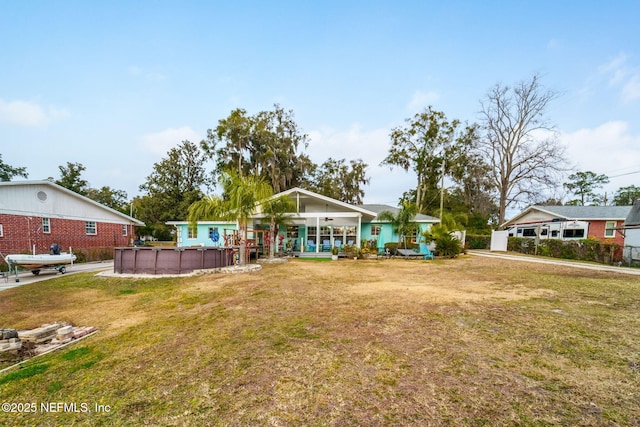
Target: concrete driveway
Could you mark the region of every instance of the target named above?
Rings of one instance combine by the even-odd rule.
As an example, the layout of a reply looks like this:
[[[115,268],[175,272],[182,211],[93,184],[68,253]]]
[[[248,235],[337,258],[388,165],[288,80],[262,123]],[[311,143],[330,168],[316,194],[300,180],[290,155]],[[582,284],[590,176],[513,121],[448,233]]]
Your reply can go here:
[[[636,275],[640,276],[640,269],[634,268],[613,266],[601,264],[588,263],[579,261],[563,260],[552,258],[543,258],[524,255],[509,254],[502,252],[494,252],[478,250],[470,250],[468,253],[475,256],[480,256],[497,258],[514,261],[538,263],[564,266],[581,269],[618,273],[623,274]]]
[[[18,275],[19,282],[16,282],[16,278],[15,274],[12,274],[7,277],[3,277],[0,280],[0,291],[22,285],[55,278],[61,276],[61,273],[53,269],[43,269],[37,276],[32,274],[29,270],[20,272]],[[82,272],[94,271],[96,272],[108,270],[113,271],[113,261],[106,261],[104,262],[78,263],[79,264],[66,265],[66,270],[65,275],[74,274]]]

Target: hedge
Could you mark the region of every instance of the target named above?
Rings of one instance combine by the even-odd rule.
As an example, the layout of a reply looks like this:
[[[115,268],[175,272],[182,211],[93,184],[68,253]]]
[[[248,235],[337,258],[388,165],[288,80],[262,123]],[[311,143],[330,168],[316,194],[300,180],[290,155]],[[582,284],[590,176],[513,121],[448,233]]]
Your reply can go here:
[[[575,241],[565,241],[554,239],[539,240],[537,251],[538,255],[546,256],[556,258],[590,261],[606,264],[612,264],[622,260],[622,249],[620,245],[610,242],[604,242],[594,239],[583,239]],[[536,250],[535,239],[531,238],[509,237],[507,250],[528,254],[535,254]]]

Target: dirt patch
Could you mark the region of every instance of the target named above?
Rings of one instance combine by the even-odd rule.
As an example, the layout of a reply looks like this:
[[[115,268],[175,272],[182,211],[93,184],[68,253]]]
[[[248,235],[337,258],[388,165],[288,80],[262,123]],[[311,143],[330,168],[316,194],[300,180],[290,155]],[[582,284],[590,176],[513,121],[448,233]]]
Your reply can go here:
[[[466,283],[430,284],[410,284],[398,281],[380,281],[352,287],[351,291],[358,294],[371,294],[388,293],[402,296],[403,292],[407,298],[420,298],[432,302],[453,302],[476,301],[493,299],[506,300],[519,300],[537,297],[548,297],[553,296],[554,292],[547,289],[532,289],[522,286],[515,286],[505,289],[496,289],[494,283],[470,281]]]

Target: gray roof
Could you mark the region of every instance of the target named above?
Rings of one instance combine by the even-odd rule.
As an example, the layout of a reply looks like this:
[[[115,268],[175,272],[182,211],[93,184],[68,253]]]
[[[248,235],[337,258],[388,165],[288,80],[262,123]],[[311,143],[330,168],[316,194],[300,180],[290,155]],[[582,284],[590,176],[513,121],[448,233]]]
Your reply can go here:
[[[640,201],[637,201],[631,209],[625,221],[625,226],[640,226]]]
[[[619,219],[621,220],[627,218],[632,207],[630,206],[558,206],[536,205],[531,207],[532,209],[536,209],[548,212],[563,218],[577,220],[596,220]]]
[[[401,209],[387,205],[381,204],[364,204],[362,205],[358,205],[359,207],[370,211],[376,213],[376,217],[372,221],[378,221],[378,215],[385,211],[391,212],[390,213],[395,216]],[[415,221],[422,222],[440,222],[440,219],[432,216],[421,214],[417,214],[415,217]]]

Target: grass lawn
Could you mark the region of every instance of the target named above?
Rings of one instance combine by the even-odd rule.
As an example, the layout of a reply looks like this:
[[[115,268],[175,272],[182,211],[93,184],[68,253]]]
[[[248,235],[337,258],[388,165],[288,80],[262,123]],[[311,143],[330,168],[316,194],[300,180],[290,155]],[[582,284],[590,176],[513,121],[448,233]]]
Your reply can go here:
[[[222,425],[420,425],[568,425],[640,425],[640,282],[637,277],[478,257],[463,257],[451,260],[343,260],[336,262],[295,261],[265,266],[261,272],[241,275],[215,275],[169,279],[100,278],[88,273],[65,276],[0,292],[0,327],[31,328],[58,320],[99,327],[100,333],[66,348],[26,362],[23,368],[0,374],[0,402],[37,405],[36,413],[0,413],[0,425],[157,426]],[[75,404],[59,412],[43,412],[41,402]]]

